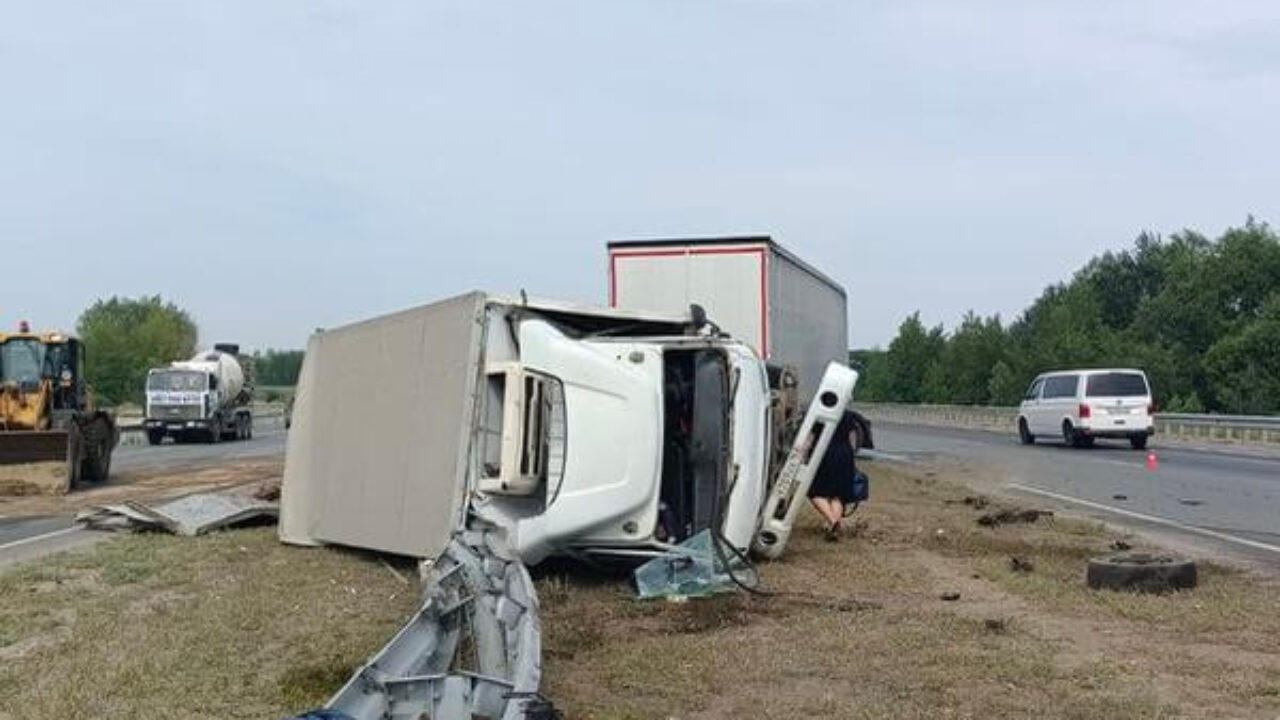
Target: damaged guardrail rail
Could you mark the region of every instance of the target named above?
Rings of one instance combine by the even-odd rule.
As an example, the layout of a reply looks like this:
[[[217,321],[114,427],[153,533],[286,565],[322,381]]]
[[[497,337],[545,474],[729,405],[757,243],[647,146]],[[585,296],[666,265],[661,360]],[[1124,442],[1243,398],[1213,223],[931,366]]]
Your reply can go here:
[[[1155,415],[1156,434],[1181,439],[1259,445],[1280,445],[1280,416],[1255,416],[1177,413],[1159,413]],[[986,429],[1015,431],[1018,407],[972,406],[857,402],[855,408],[874,421],[941,426],[977,427]]]
[[[457,533],[428,572],[422,606],[379,652],[357,671],[323,708],[297,719],[394,720],[488,718],[494,720],[532,720],[555,717],[554,708],[537,694],[540,677],[540,624],[536,592],[526,567],[513,557],[495,532],[467,531]]]

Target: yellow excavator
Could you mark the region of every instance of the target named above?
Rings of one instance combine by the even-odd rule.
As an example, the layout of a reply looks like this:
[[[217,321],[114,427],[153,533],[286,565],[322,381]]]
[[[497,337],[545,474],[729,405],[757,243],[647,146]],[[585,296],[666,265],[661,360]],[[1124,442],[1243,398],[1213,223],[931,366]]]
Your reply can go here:
[[[79,339],[57,332],[33,333],[26,322],[21,322],[17,333],[0,333],[0,494],[66,493],[79,482],[104,482],[109,475],[112,453],[119,441],[119,430],[111,413],[97,409],[93,393],[84,378],[84,349]]]

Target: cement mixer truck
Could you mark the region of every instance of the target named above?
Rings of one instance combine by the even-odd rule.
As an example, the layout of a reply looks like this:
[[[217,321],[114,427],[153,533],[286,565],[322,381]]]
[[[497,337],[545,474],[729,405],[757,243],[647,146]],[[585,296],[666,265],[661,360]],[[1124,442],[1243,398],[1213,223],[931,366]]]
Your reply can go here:
[[[174,362],[165,367],[150,369],[147,380],[145,428],[149,445],[159,445],[168,436],[178,443],[196,439],[215,443],[224,440],[245,440],[252,437],[252,397],[254,386],[254,369],[252,358],[240,354],[238,344],[217,344],[212,351],[198,353],[189,360]]]

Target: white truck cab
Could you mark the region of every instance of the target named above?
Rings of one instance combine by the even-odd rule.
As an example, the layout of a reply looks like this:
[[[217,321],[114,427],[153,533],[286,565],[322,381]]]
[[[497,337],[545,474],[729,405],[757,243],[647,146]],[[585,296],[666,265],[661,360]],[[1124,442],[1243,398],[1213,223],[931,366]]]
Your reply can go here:
[[[1136,369],[1089,369],[1048,372],[1036,377],[1028,388],[1019,409],[1018,428],[1021,443],[1033,444],[1038,436],[1061,437],[1064,443],[1078,447],[1091,445],[1096,438],[1126,438],[1134,449],[1145,449],[1149,438],[1155,432],[1153,415],[1155,410],[1149,383],[1144,372]]]
[[[303,364],[288,442],[279,533],[285,542],[344,544],[424,558],[436,557],[458,529],[484,527],[501,528],[507,545],[523,562],[534,564],[553,554],[651,558],[707,529],[743,553],[751,547],[769,487],[771,392],[766,365],[751,348],[685,316],[591,308],[476,293],[313,335]],[[840,399],[840,413],[852,391],[852,379]]]

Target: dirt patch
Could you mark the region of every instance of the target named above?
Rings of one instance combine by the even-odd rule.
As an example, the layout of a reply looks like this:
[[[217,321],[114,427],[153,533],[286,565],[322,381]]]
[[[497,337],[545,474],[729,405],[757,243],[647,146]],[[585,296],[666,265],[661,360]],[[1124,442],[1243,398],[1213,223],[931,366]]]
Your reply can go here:
[[[122,502],[128,500],[161,500],[195,492],[217,490],[249,484],[258,484],[266,494],[274,483],[276,488],[283,473],[283,461],[278,459],[236,461],[226,462],[215,467],[196,465],[189,467],[142,473],[114,473],[107,484],[79,486],[74,492],[56,497],[31,495],[18,497],[0,497],[0,515],[52,515],[73,513],[92,506]]]
[[[48,462],[25,463],[9,465],[0,465],[0,496],[24,497],[29,496],[59,496],[68,493],[67,470],[67,463],[62,461]]]
[[[1229,717],[1274,719],[1280,712],[1280,622],[1274,622],[1280,589],[1272,579],[1213,567],[1200,589],[1163,598],[1089,591],[1084,585],[1084,560],[1107,551],[1117,538],[1103,527],[1058,516],[1032,524],[980,526],[974,522],[985,508],[966,487],[877,465],[870,467],[875,495],[839,544],[822,543],[818,523],[805,516],[783,559],[760,569],[773,597],[699,600],[672,607],[636,604],[622,581],[543,593],[544,635],[553,651],[545,657],[545,691],[572,717],[647,718],[653,717],[1012,718],[1160,718]],[[941,601],[944,593],[958,593],[956,602]]]

